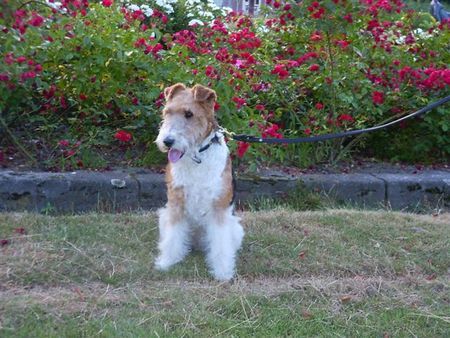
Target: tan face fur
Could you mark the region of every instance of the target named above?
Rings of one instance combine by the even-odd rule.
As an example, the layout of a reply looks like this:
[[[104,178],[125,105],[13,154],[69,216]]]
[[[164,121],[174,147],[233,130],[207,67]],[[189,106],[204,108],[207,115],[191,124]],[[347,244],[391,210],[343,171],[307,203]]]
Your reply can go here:
[[[156,143],[161,151],[166,152],[171,148],[181,151],[183,153],[195,152],[202,143],[211,133],[217,126],[214,114],[214,104],[216,100],[216,93],[212,90],[206,87],[200,85],[196,85],[192,88],[188,88],[179,83],[165,89],[164,93],[166,100],[166,104],[163,110],[163,121],[157,138]]]

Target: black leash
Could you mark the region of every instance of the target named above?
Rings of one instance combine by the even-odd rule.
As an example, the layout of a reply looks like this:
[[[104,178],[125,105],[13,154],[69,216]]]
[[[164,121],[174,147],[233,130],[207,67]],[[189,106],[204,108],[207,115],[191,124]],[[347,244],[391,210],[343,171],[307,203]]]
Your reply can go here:
[[[331,139],[340,138],[357,135],[378,130],[389,127],[406,120],[423,114],[433,109],[450,101],[450,95],[432,103],[415,112],[385,124],[368,128],[337,133],[320,135],[311,137],[289,138],[263,138],[242,134],[236,134],[223,130],[227,134],[234,140],[252,143],[283,144],[287,144],[302,143],[322,141]]]

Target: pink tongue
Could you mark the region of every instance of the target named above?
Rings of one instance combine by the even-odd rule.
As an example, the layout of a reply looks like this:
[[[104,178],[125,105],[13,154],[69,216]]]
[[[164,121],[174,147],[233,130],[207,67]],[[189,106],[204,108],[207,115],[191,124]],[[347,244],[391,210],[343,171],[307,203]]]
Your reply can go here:
[[[170,162],[174,163],[178,161],[183,156],[183,152],[180,151],[176,149],[170,149],[168,154],[168,158]]]

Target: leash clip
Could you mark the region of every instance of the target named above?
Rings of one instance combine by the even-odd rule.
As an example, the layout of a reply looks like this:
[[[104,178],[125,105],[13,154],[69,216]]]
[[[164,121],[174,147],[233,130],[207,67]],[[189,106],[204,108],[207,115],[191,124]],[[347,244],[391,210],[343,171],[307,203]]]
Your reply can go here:
[[[220,132],[223,134],[227,135],[230,139],[234,139],[234,137],[236,134],[236,133],[228,131],[227,129],[220,126],[218,130]]]
[[[201,160],[197,155],[197,154],[193,155],[191,158],[195,163],[200,164],[202,161]]]

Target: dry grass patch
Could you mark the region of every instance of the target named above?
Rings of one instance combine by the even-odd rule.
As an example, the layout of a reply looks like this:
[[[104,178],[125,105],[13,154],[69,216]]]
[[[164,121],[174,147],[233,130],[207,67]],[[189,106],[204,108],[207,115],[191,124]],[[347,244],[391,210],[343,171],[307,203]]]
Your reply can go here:
[[[387,212],[372,212],[348,210],[301,212],[278,210],[241,214],[247,233],[239,259],[238,275],[233,283],[218,283],[210,279],[202,255],[195,253],[168,273],[160,273],[153,270],[157,234],[155,214],[95,214],[53,217],[28,214],[0,214],[0,238],[9,240],[0,250],[0,335],[5,336],[125,336],[246,336],[257,335],[282,336],[381,335],[404,336],[408,330],[419,336],[442,336],[449,330],[450,294],[449,278],[450,254],[450,215],[429,216]]]
[[[261,297],[267,299],[274,299],[287,294],[300,295],[304,301],[303,308],[308,309],[321,302],[332,314],[337,314],[350,304],[358,304],[373,300],[413,308],[421,313],[431,313],[435,310],[433,303],[429,303],[429,295],[434,293],[434,297],[445,297],[450,291],[448,281],[441,278],[428,282],[425,276],[410,276],[390,280],[380,277],[368,277],[356,276],[352,278],[336,278],[328,275],[327,277],[292,278],[259,278],[251,279],[237,278],[232,284],[203,280],[194,281],[174,280],[152,282],[147,285],[136,284],[117,287],[101,283],[77,284],[69,284],[62,286],[41,286],[26,288],[7,286],[0,291],[0,297],[3,303],[2,307],[24,311],[37,306],[54,315],[88,314],[91,318],[107,311],[110,316],[119,316],[122,307],[131,304],[143,312],[157,312],[163,310],[176,309],[174,311],[198,308],[198,302],[202,302],[201,308],[214,307],[217,303],[229,299],[241,300],[250,297]]]

